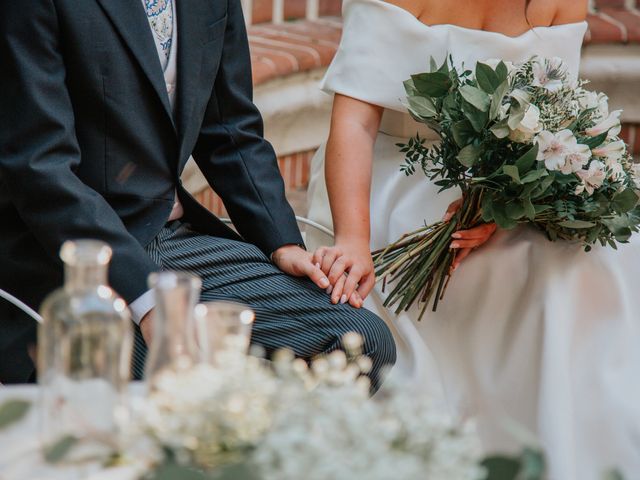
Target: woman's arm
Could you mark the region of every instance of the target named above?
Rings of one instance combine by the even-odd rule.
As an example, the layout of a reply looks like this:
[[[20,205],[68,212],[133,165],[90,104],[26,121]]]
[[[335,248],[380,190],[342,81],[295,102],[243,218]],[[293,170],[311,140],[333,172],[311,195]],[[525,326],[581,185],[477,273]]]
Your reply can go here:
[[[384,109],[337,93],[334,100],[330,134],[326,151],[325,168],[326,180],[335,233],[335,246],[331,248],[321,248],[314,254],[314,261],[320,264],[322,269],[328,276],[332,286],[331,296],[333,303],[350,301],[353,306],[359,307],[374,286],[375,278],[370,251],[370,216],[369,211],[373,149]]]

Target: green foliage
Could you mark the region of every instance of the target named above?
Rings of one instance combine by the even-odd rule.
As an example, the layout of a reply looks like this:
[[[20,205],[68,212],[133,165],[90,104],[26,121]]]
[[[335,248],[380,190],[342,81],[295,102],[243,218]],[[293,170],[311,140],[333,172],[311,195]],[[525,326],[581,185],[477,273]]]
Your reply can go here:
[[[30,402],[19,400],[10,400],[0,405],[0,430],[6,428],[15,423],[19,422],[27,413],[31,407]]]
[[[71,450],[74,446],[78,444],[79,440],[77,437],[69,435],[62,438],[53,444],[45,448],[44,455],[45,459],[48,463],[55,464],[61,462]]]
[[[482,462],[483,467],[487,470],[486,480],[541,480],[545,477],[546,467],[544,456],[541,451],[525,448],[519,457],[494,456],[488,457]]]

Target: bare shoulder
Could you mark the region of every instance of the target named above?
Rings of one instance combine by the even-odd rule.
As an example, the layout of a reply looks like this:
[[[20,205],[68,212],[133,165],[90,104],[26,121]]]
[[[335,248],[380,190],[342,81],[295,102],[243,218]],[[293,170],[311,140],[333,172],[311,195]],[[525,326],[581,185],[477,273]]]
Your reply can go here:
[[[557,25],[571,23],[575,23],[583,21],[587,18],[589,0],[559,0],[557,12],[555,17],[553,23]]]

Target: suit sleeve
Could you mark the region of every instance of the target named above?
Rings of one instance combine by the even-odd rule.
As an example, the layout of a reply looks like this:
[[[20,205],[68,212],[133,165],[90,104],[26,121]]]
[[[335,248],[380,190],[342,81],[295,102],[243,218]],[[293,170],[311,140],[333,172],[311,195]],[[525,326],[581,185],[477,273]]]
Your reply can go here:
[[[65,84],[65,67],[61,49],[55,7],[52,0],[32,0],[18,4],[10,0],[0,0],[0,63],[2,70],[0,77],[0,179],[7,190],[8,196],[23,221],[49,255],[58,263],[58,252],[62,243],[68,239],[91,238],[106,241],[112,248],[114,253],[110,271],[110,284],[129,303],[147,290],[146,279],[149,273],[157,268],[134,237],[128,233],[120,218],[100,194],[82,182],[75,173],[81,161],[81,153],[75,134],[74,116],[70,95]]]
[[[245,25],[239,0],[229,0],[226,28],[222,56],[212,95],[207,108],[199,137],[193,155],[201,170],[213,188],[221,197],[229,214],[240,234],[248,241],[257,245],[267,255],[285,244],[299,244],[303,243],[292,209],[285,197],[283,180],[279,171],[275,153],[271,145],[263,137],[263,126],[262,119],[252,100],[251,64]]]

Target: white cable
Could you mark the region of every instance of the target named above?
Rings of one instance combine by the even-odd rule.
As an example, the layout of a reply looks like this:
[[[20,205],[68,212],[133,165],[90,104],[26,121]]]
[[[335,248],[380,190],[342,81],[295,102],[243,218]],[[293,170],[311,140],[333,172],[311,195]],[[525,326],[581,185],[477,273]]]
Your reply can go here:
[[[0,289],[0,296],[17,307],[30,316],[39,323],[42,323],[42,317],[36,312],[27,305],[16,298],[4,290]]]

